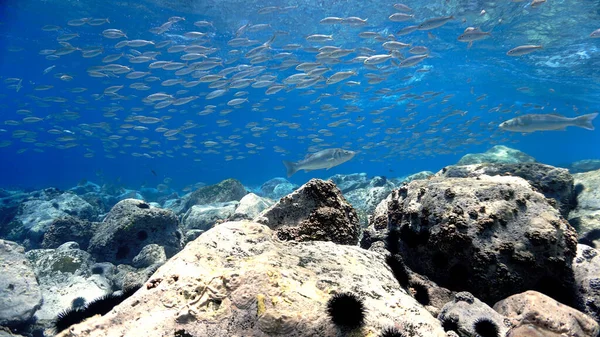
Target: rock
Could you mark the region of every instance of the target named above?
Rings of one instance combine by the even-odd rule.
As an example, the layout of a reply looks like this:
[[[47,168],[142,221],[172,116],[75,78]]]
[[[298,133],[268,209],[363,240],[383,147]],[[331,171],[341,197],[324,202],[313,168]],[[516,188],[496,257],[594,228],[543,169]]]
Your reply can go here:
[[[230,217],[234,214],[235,210],[239,203],[235,201],[231,202],[218,203],[202,205],[194,205],[186,212],[182,219],[183,231],[185,232],[192,229],[208,230],[216,223],[224,220]]]
[[[34,272],[31,265],[24,255],[24,248],[16,243],[0,239],[0,262],[2,275],[0,278],[0,299],[0,326],[17,326],[29,321],[42,304],[42,296],[40,288]]]
[[[435,175],[452,178],[465,177],[477,177],[483,174],[491,176],[500,175],[504,176],[508,175],[520,177],[526,180],[541,193],[548,198],[554,199],[562,215],[566,218],[570,211],[575,206],[574,179],[572,175],[565,169],[537,163],[507,164],[485,164],[461,166],[452,166],[446,167]]]
[[[457,165],[465,165],[485,163],[531,163],[536,162],[535,158],[518,150],[510,148],[501,145],[497,145],[483,153],[468,154],[464,156],[458,161]]]
[[[564,336],[597,336],[600,331],[598,324],[591,317],[558,302],[550,297],[535,291],[527,291],[522,293],[513,295],[496,303],[493,308],[500,314],[505,316],[510,320],[513,325],[518,326],[523,322],[532,324],[542,329],[558,334],[564,334]]]
[[[178,227],[179,221],[172,211],[152,207],[141,200],[127,199],[117,203],[99,226],[90,243],[88,251],[100,261],[116,263],[131,263],[133,258],[138,254],[144,246],[153,243],[163,246],[167,257],[171,257],[183,247],[183,236]]]
[[[39,249],[27,251],[26,256],[33,266],[36,276],[39,281],[44,300],[41,309],[35,313],[35,318],[42,323],[49,324],[53,321],[58,313],[73,306],[81,305],[103,295],[111,292],[112,284],[102,275],[93,273],[91,267],[94,263],[90,254],[80,249],[76,242],[68,242],[55,249]]]
[[[277,200],[284,196],[288,195],[297,189],[298,185],[293,184],[284,178],[278,178],[271,179],[263,184],[260,188],[260,195],[272,199]]]
[[[351,246],[337,245],[331,242],[279,242],[268,227],[250,222],[229,222],[215,227],[191,243],[156,272],[144,287],[104,316],[96,316],[72,327],[74,335],[146,337],[179,335],[184,336],[284,336],[288,337],[321,336],[342,336],[341,332],[332,323],[326,313],[326,303],[333,293],[349,291],[363,297],[366,308],[366,324],[361,330],[361,335],[377,336],[386,327],[394,325],[417,336],[441,337],[446,336],[438,321],[404,291],[400,289],[390,270],[386,266],[382,255]],[[57,337],[65,337],[70,334],[66,330]]]
[[[145,268],[117,274],[116,277],[117,284],[119,284],[122,289],[136,289],[142,287],[163,263],[157,263],[149,266]]]
[[[233,215],[230,220],[235,220],[252,219],[259,215],[261,212],[274,204],[272,200],[265,198],[260,197],[253,193],[249,193],[242,198]]]
[[[145,268],[154,264],[163,264],[167,260],[165,252],[163,247],[156,244],[150,244],[143,247],[139,254],[132,259],[132,265],[136,268]]]
[[[600,159],[590,159],[586,160],[583,160],[577,161],[571,164],[568,168],[571,173],[580,173],[592,171],[600,169]]]
[[[185,237],[185,244],[186,244],[194,240],[206,231],[203,230],[190,230],[184,233]]]
[[[569,222],[573,225],[580,235],[580,237],[588,237],[586,244],[596,245],[600,244],[600,234],[595,232],[600,231],[600,170],[583,173],[573,174],[574,178],[575,188],[577,192],[577,200],[576,207],[568,214]]]
[[[360,228],[357,215],[351,205],[347,202],[333,182],[316,179],[312,179],[290,195],[282,198],[275,204],[261,213],[256,219],[257,222],[264,224],[275,230],[279,238],[283,240],[308,241],[318,240],[323,241],[331,241],[337,243],[355,245],[359,240]]]
[[[451,290],[467,290],[486,303],[493,303],[514,293],[532,289],[545,291],[568,304],[573,298],[567,298],[571,293],[564,289],[571,289],[573,279],[571,264],[576,252],[577,237],[575,231],[546,200],[543,195],[532,190],[531,186],[520,177],[484,176],[476,178],[436,178],[414,181],[396,190],[378,206],[369,225],[368,240],[363,239],[362,246],[367,249],[377,239],[385,236],[389,228],[399,231],[399,250],[407,265],[414,271]]]
[[[356,211],[358,216],[361,227],[366,227],[368,223],[368,216],[372,214],[378,204],[389,195],[396,186],[393,183],[382,177],[373,177],[365,187],[354,189],[344,194],[344,196]]]
[[[398,186],[405,182],[407,183],[412,181],[415,180],[421,180],[426,179],[434,175],[434,172],[428,171],[422,171],[417,173],[409,175],[404,177],[391,179],[394,184]]]
[[[345,175],[341,174],[337,174],[327,179],[333,181],[343,194],[359,188],[363,188],[369,185],[370,180],[367,177],[367,173],[357,173]]]
[[[510,326],[503,316],[468,292],[459,292],[454,295],[454,300],[445,304],[438,316],[438,320],[444,324],[444,322],[451,322],[456,323],[458,329],[457,333],[461,336],[479,336],[474,329],[474,323],[481,319],[487,319],[493,322],[498,327],[499,335],[504,337]]]
[[[88,249],[89,242],[94,234],[99,224],[100,223],[91,222],[70,216],[65,216],[55,220],[49,225],[48,229],[44,234],[41,247],[47,249],[52,248],[56,248],[66,242],[73,241],[78,243],[80,247],[84,250]]]
[[[145,187],[141,188],[139,192],[142,196],[144,201],[151,202],[157,202],[160,204],[159,200],[173,193],[173,191],[165,185],[159,184],[159,188]]]
[[[34,194],[35,199],[24,201],[20,206],[17,214],[10,225],[15,231],[15,235],[14,239],[27,239],[25,245],[28,249],[40,247],[45,233],[55,219],[71,216],[86,220],[94,219],[97,213],[95,209],[87,202],[75,194],[69,192],[57,194],[59,192],[45,190]]]
[[[178,215],[185,214],[186,210],[186,204],[191,194],[191,193],[188,194],[180,198],[172,199],[165,200],[163,203],[163,208],[172,210],[174,213]]]
[[[543,329],[533,324],[528,323],[524,323],[520,325],[512,328],[511,328],[505,337],[563,337],[566,335],[557,334],[545,329]]]
[[[573,263],[573,268],[578,299],[578,304],[576,308],[580,310],[594,318],[596,322],[600,322],[600,260],[599,251],[585,245],[579,244],[577,248],[577,255]]]
[[[89,181],[86,181],[68,190],[80,196],[90,193],[96,194],[100,194],[101,192],[101,187],[98,185],[94,183]]]
[[[189,210],[194,205],[200,205],[233,201],[238,201],[248,193],[243,185],[238,181],[234,179],[227,179],[215,185],[205,186],[198,189],[192,193],[186,203],[185,210]]]

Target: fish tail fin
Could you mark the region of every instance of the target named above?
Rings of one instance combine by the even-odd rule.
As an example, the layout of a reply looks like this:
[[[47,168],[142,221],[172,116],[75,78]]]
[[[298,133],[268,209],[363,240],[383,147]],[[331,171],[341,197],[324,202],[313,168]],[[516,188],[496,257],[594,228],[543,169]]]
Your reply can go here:
[[[592,123],[592,122],[598,115],[598,113],[590,113],[592,114],[588,114],[580,116],[575,119],[575,122],[576,126],[589,130],[593,130],[595,129]]]
[[[287,177],[289,178],[290,177],[298,171],[298,169],[296,163],[284,160],[283,163],[285,165],[287,173]]]

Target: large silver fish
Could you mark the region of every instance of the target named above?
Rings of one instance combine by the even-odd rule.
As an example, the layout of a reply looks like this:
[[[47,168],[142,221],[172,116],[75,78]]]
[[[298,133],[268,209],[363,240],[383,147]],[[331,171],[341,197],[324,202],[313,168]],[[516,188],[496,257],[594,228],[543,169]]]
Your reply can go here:
[[[575,126],[590,130],[594,130],[592,122],[598,115],[598,113],[592,113],[572,118],[570,118],[556,114],[530,114],[524,115],[511,119],[500,124],[499,127],[504,130],[518,132],[550,131],[553,130],[563,130],[567,127],[571,126]]]
[[[297,162],[283,161],[287,171],[287,176],[290,177],[299,170],[303,170],[306,172],[319,169],[328,169],[341,164],[351,159],[355,156],[356,152],[337,148],[333,148],[320,151],[313,154],[309,154],[302,160]]]

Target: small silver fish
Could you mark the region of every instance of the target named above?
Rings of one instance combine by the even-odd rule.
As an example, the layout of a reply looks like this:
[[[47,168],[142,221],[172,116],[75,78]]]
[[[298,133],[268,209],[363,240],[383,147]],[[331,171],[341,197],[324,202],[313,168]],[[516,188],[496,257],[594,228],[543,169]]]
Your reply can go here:
[[[506,121],[500,124],[499,127],[504,130],[516,132],[526,132],[524,133],[539,131],[563,130],[567,127],[571,126],[575,126],[589,130],[594,130],[592,122],[598,115],[598,113],[593,113],[571,118],[570,118],[557,114],[529,114],[520,116]]]
[[[543,49],[541,45],[522,45],[524,46],[519,46],[508,51],[507,54],[509,56],[520,56],[528,54],[533,52],[539,49]]]
[[[353,158],[356,154],[356,152],[339,148],[333,148],[320,151],[313,154],[309,154],[302,160],[297,162],[283,161],[287,171],[287,176],[290,177],[298,171],[303,170],[306,172],[319,169],[328,169],[341,164]]]

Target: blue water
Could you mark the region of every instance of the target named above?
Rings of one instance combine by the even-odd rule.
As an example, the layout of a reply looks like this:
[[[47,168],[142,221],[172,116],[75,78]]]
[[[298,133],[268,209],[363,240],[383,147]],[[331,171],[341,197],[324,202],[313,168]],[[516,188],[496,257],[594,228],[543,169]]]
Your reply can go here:
[[[600,39],[591,39],[588,34],[599,28],[600,10],[597,1],[550,1],[532,9],[527,2],[455,1],[404,1],[413,9],[414,21],[397,23],[386,18],[395,12],[392,1],[299,1],[33,1],[6,1],[0,3],[0,145],[1,166],[0,187],[70,187],[83,179],[103,183],[118,183],[128,187],[155,186],[169,177],[171,187],[178,189],[197,182],[214,183],[232,176],[251,186],[286,173],[281,160],[301,160],[306,153],[337,146],[361,152],[350,161],[332,169],[295,174],[290,181],[301,184],[313,177],[325,178],[337,173],[366,172],[370,175],[401,176],[424,170],[436,171],[468,153],[482,152],[497,144],[519,149],[550,165],[564,165],[577,160],[600,157],[600,132],[571,127],[566,131],[538,132],[526,135],[499,130],[498,123],[525,113],[558,113],[570,117],[596,111],[599,100]],[[378,70],[367,69],[363,64],[348,62],[359,54],[358,50],[340,59],[340,64],[329,64],[325,79],[338,71],[357,71],[357,75],[337,84],[297,90],[291,86],[274,95],[265,95],[265,88],[230,89],[224,96],[208,101],[203,98],[211,90],[205,82],[186,90],[180,85],[161,87],[161,81],[176,78],[192,81],[191,75],[176,76],[174,71],[147,68],[154,61],[179,61],[184,52],[168,53],[166,49],[175,44],[194,44],[182,34],[192,31],[208,33],[202,45],[219,49],[208,57],[220,57],[226,64],[208,71],[214,74],[227,67],[250,64],[244,54],[258,45],[233,48],[226,44],[244,24],[270,24],[264,31],[244,32],[239,36],[265,43],[276,31],[280,32],[266,53],[270,60],[255,65],[268,67],[257,76],[274,75],[278,84],[299,71],[274,69],[283,61],[272,56],[287,51],[299,62],[314,62],[316,53],[303,50],[281,50],[285,44],[320,47],[327,45],[348,49],[371,48],[374,55],[387,53],[381,46],[383,42],[359,37],[359,33],[370,31],[385,36],[430,18],[452,14],[456,18],[439,28],[396,37],[399,41],[428,47],[432,55],[413,68],[399,68],[388,61]],[[125,56],[114,62],[161,78],[154,82],[118,77],[97,78],[88,76],[86,69],[104,64],[101,59],[110,54],[131,53],[131,48],[115,48],[116,43],[127,39],[106,39],[101,32],[109,28],[123,30],[129,40],[174,41],[162,50],[151,45],[134,49],[140,52],[161,51],[156,60],[132,65]],[[80,34],[68,42],[76,48],[103,47],[101,55],[84,59],[80,50],[51,61],[40,50],[61,48],[56,37],[71,33]],[[141,101],[145,96],[162,91],[177,97],[200,96],[190,103],[156,110]],[[476,41],[470,49],[456,38],[469,26],[492,32],[489,39]],[[323,25],[318,22],[328,16],[344,17],[357,16],[367,20],[366,26]],[[521,57],[508,57],[505,52],[522,44],[542,44],[543,49]],[[224,116],[219,114],[238,91],[248,91],[248,101]],[[110,24],[70,26],[67,21],[82,18],[109,18]],[[187,122],[197,125],[168,140],[154,128],[178,129]],[[174,16],[185,17],[160,36],[149,31]],[[142,124],[126,119],[135,115],[168,118],[157,124]],[[308,43],[304,37],[313,34],[332,34],[335,40],[328,43]],[[208,149],[203,142],[227,140],[232,135],[239,136],[236,147],[226,143]],[[116,100],[101,95],[105,88],[124,84]],[[139,81],[148,84],[150,90],[140,91],[128,86]],[[144,131],[119,128],[126,123],[149,127]],[[192,23],[202,20],[210,21],[213,27],[196,28]],[[197,115],[208,104],[217,106],[212,114]],[[386,76],[380,84],[368,84],[369,76]],[[252,122],[265,129],[257,134],[245,126]],[[33,116],[45,119],[35,123],[22,123],[23,118]],[[115,116],[102,116],[108,108],[119,107]],[[280,8],[271,13],[260,14],[260,9],[271,6]],[[65,102],[46,102],[46,97],[61,96]],[[234,48],[242,51],[237,61],[228,53]],[[61,26],[57,31],[42,31],[45,25]],[[65,111],[78,113],[76,119],[65,118]],[[348,122],[332,127],[327,124],[347,118]],[[362,82],[356,86],[342,85],[348,80]],[[41,85],[53,85],[46,91],[34,90]],[[76,94],[68,90],[79,87],[88,89]],[[72,135],[73,139],[62,143],[56,139]],[[22,87],[17,91],[13,82],[20,79]],[[59,74],[73,77],[70,81],[61,80]],[[16,120],[20,125],[7,125],[6,121]],[[14,137],[22,129],[28,136]],[[218,126],[218,120],[228,120],[225,126]],[[186,148],[186,134],[193,140]],[[335,111],[320,109],[329,104]],[[354,99],[341,99],[350,92]],[[448,117],[452,110],[464,111]],[[43,69],[56,66],[46,75]],[[53,128],[63,134],[47,133]],[[387,110],[377,114],[370,113],[383,108]],[[400,100],[402,94],[414,96]],[[304,95],[311,88],[316,93]],[[345,115],[338,115],[352,105]],[[323,142],[312,142],[315,136]],[[74,145],[62,150],[64,144]]]

